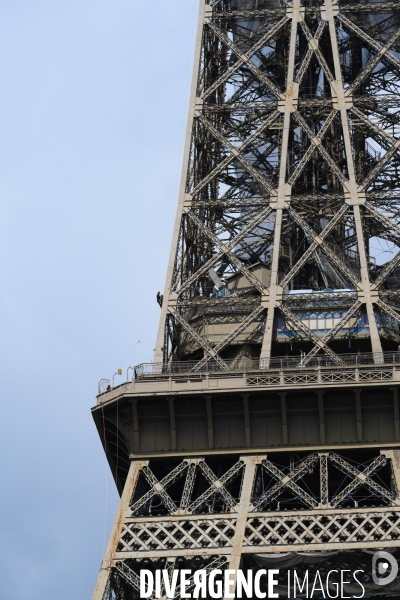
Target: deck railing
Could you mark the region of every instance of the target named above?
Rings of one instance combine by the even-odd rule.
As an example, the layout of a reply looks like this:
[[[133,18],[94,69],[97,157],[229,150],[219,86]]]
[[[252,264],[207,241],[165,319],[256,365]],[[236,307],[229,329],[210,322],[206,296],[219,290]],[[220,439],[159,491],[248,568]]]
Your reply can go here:
[[[370,353],[354,354],[346,354],[338,355],[341,360],[341,364],[337,364],[332,358],[326,355],[316,356],[307,362],[305,356],[281,357],[270,358],[268,367],[260,368],[259,359],[224,360],[225,368],[213,360],[208,361],[200,366],[198,361],[159,363],[142,363],[133,368],[133,378],[138,379],[148,376],[153,377],[159,375],[182,374],[219,373],[264,371],[294,369],[318,369],[328,367],[342,369],[346,367],[360,367],[370,365],[385,365],[389,366],[400,365],[400,352],[385,352],[377,354]]]
[[[268,367],[260,366],[260,361],[246,358],[240,360],[224,360],[224,368],[216,362],[211,360],[203,364],[198,361],[193,361],[162,363],[142,363],[134,367],[128,367],[126,382],[115,387],[123,386],[135,379],[138,383],[146,381],[176,380],[182,382],[186,380],[194,381],[208,379],[243,378],[246,386],[272,385],[276,386],[299,385],[313,384],[318,385],[340,383],[353,383],[380,381],[397,381],[396,373],[400,370],[400,352],[385,352],[380,354],[367,353],[339,355],[341,365],[336,363],[333,359],[326,355],[316,356],[306,363],[305,356],[281,357],[274,357],[269,360]],[[115,388],[111,380],[104,379],[99,382],[97,394],[101,395]]]

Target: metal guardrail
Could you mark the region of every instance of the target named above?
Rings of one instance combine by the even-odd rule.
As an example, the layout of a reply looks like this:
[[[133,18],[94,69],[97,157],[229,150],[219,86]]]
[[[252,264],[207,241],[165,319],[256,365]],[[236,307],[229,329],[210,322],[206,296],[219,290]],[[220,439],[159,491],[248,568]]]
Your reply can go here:
[[[198,361],[159,363],[142,363],[133,368],[133,378],[138,379],[148,377],[156,377],[157,375],[188,374],[194,375],[204,373],[217,373],[226,374],[230,372],[261,372],[291,369],[302,370],[319,369],[327,367],[341,369],[345,367],[352,367],[356,368],[371,365],[400,365],[400,351],[375,354],[371,353],[338,355],[344,364],[338,365],[327,355],[316,356],[305,365],[304,356],[286,357],[275,357],[270,359],[268,368],[260,367],[258,360],[244,359],[240,361],[236,360],[223,360],[228,369],[223,370],[219,364],[210,360],[199,368]]]
[[[142,363],[134,367],[128,367],[126,383],[130,381],[154,381],[171,378],[182,382],[189,377],[191,381],[202,380],[206,377],[210,379],[238,378],[244,377],[248,386],[269,385],[287,385],[292,384],[299,385],[312,383],[317,384],[387,380],[394,380],[396,370],[400,370],[400,351],[375,354],[371,353],[338,355],[343,362],[339,366],[327,355],[316,356],[305,365],[304,356],[270,358],[269,368],[261,367],[258,360],[245,359],[241,361],[233,360],[224,360],[227,370],[222,370],[220,365],[210,360],[199,367],[199,362],[195,361],[163,363]],[[98,394],[100,395],[114,389],[113,381],[104,378],[98,385]]]

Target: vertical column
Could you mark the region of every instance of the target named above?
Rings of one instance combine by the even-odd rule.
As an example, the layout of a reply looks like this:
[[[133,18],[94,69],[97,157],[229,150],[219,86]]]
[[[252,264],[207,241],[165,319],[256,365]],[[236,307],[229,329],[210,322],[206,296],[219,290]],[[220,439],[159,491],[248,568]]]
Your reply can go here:
[[[392,389],[393,397],[394,419],[394,439],[399,442],[400,439],[399,415],[398,393],[398,388],[396,387]]]
[[[389,450],[383,449],[385,450],[381,450],[381,454],[387,458],[391,460],[391,466],[393,482],[394,489],[396,497],[395,505],[399,506],[400,504],[399,492],[400,492],[400,450]]]
[[[361,406],[360,389],[356,389],[354,390],[355,394],[356,406],[357,430],[357,440],[358,442],[362,442],[363,438],[362,423],[362,413]]]
[[[102,600],[108,583],[113,561],[113,554],[116,550],[121,533],[126,511],[128,509],[136,484],[140,471],[144,463],[141,461],[132,461],[129,470],[125,486],[121,498],[111,534],[102,563],[92,600]]]
[[[282,427],[282,440],[284,445],[288,445],[288,436],[287,415],[286,398],[286,394],[283,392],[280,393],[281,405]]]
[[[393,450],[392,453],[392,470],[395,482],[397,495],[399,493],[400,489],[400,451],[398,450]]]
[[[171,450],[176,450],[177,445],[176,444],[176,425],[175,416],[174,403],[174,399],[173,397],[169,397],[168,399],[169,405],[170,426],[171,444]]]
[[[166,564],[164,568],[168,571],[168,578],[170,585],[171,585],[173,574],[175,569],[176,561],[176,557],[170,557],[166,559]],[[169,600],[165,592],[165,585],[163,581],[162,586],[162,591],[163,595],[161,599],[162,600]]]
[[[329,505],[329,499],[328,476],[328,453],[319,453],[320,461],[320,484],[321,504],[321,508],[327,508]]]
[[[249,410],[248,398],[248,394],[244,394],[243,396],[242,394],[243,402],[244,415],[245,437],[245,447],[247,448],[251,447],[250,427]]]
[[[321,445],[326,443],[325,422],[324,410],[323,391],[318,391],[318,405],[319,415],[320,437],[320,441]]]
[[[260,368],[268,368],[270,363],[274,316],[276,307],[280,300],[283,291],[278,284],[278,274],[282,223],[283,209],[290,203],[291,187],[286,182],[287,161],[291,115],[297,103],[298,93],[298,84],[294,82],[294,71],[297,35],[298,22],[303,19],[300,4],[300,0],[293,0],[292,5],[286,9],[291,13],[292,19],[286,85],[286,91],[279,102],[279,111],[284,113],[282,140],[279,167],[279,182],[276,196],[271,196],[270,203],[271,207],[275,209],[275,215],[274,236],[270,284],[263,304],[268,310],[263,341],[260,358]]]
[[[171,285],[176,254],[178,246],[180,228],[185,198],[187,172],[189,161],[192,131],[195,106],[198,77],[200,65],[201,51],[205,13],[205,0],[200,0],[199,5],[199,16],[196,41],[193,74],[192,79],[189,111],[186,134],[182,170],[179,193],[178,204],[171,245],[171,248],[164,291],[164,296],[160,319],[154,356],[154,362],[161,362],[163,359],[163,353],[165,329],[166,318],[169,305],[175,301],[171,296]]]
[[[208,438],[208,447],[209,449],[213,449],[214,445],[213,428],[213,424],[212,409],[211,398],[210,396],[206,396],[206,404],[207,416]]]
[[[240,458],[245,464],[245,468],[242,485],[240,501],[237,507],[237,516],[235,533],[232,539],[232,547],[229,565],[229,569],[235,571],[235,575],[230,579],[236,583],[236,573],[240,566],[240,563],[248,513],[251,505],[252,494],[255,476],[256,466],[261,463],[262,457],[258,456],[248,456]],[[233,587],[232,585],[231,592]]]
[[[138,415],[137,408],[137,400],[133,399],[131,402],[132,419],[133,427],[133,440],[132,444],[133,452],[138,453],[140,450],[139,427]]]
[[[344,190],[348,204],[353,205],[354,218],[357,242],[360,262],[361,286],[358,290],[358,295],[361,302],[365,303],[368,318],[372,349],[375,363],[380,363],[382,359],[382,348],[374,313],[373,302],[374,295],[371,291],[371,285],[369,279],[369,273],[360,207],[365,201],[365,191],[358,188],[356,181],[347,111],[352,105],[352,99],[345,95],[342,78],[336,30],[334,18],[339,10],[339,5],[331,0],[325,0],[322,17],[328,19],[334,65],[335,76],[336,80],[331,83],[333,97],[337,108],[340,112],[345,148],[349,185],[348,189]]]

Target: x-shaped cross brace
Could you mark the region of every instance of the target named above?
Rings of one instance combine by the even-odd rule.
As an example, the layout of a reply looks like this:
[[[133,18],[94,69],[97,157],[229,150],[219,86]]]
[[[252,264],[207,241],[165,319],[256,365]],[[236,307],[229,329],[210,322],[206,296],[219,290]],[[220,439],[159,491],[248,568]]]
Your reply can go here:
[[[265,75],[251,60],[241,53],[240,49],[228,37],[220,28],[211,21],[209,21],[208,25],[214,32],[221,41],[225,43],[228,48],[237,56],[244,60],[248,69],[278,98],[279,98],[281,94],[279,89],[274,82]],[[288,19],[282,20],[281,26],[285,24]]]
[[[238,461],[235,465],[219,478],[217,477],[204,461],[199,461],[199,467],[207,480],[211,487],[202,494],[202,495],[189,505],[188,510],[192,513],[199,509],[204,502],[206,502],[209,497],[215,494],[219,495],[230,510],[234,511],[236,506],[236,501],[228,491],[225,486],[243,470],[244,464],[242,461]]]
[[[300,84],[303,78],[311,58],[312,54],[315,54],[320,65],[328,81],[330,82],[334,80],[334,78],[319,47],[319,40],[322,35],[326,22],[324,21],[320,21],[315,37],[311,34],[303,18],[299,23],[309,44],[309,48],[304,59],[302,64],[299,69],[296,79]]]
[[[261,466],[277,480],[277,483],[267,490],[258,498],[252,503],[252,511],[259,511],[266,503],[277,499],[284,489],[290,490],[302,502],[310,508],[314,508],[318,507],[318,502],[295,483],[300,480],[308,471],[312,470],[319,461],[319,456],[316,454],[311,454],[304,459],[292,470],[287,475],[285,473],[268,460],[262,461]]]
[[[303,332],[306,336],[306,338],[311,339],[314,343],[316,348],[323,350],[327,355],[331,357],[333,361],[337,364],[343,364],[343,362],[339,356],[332,350],[327,345],[324,341],[320,338],[309,328],[287,307],[283,304],[280,304],[280,310],[285,316],[294,326],[296,328]]]
[[[392,60],[393,55],[391,53],[389,57],[388,51],[394,43],[400,36],[400,28],[394,32],[389,41],[384,46],[380,46],[380,48],[376,55],[368,64],[358,75],[353,82],[346,91],[346,96],[351,97],[357,88],[374,69],[377,65],[381,61],[383,57],[387,58],[388,60]],[[367,34],[363,34],[363,36]]]
[[[241,333],[263,312],[264,308],[262,305],[260,305],[239,323],[236,328],[232,331],[212,349],[217,353],[219,352],[236,338]],[[207,362],[207,358],[205,356],[202,360],[197,363],[193,369],[194,372],[202,368],[203,365]]]
[[[193,212],[187,212],[189,218],[198,225],[200,224],[201,228],[212,241],[217,240],[216,244],[220,250],[205,263],[182,284],[177,292],[180,297],[185,290],[186,290],[206,272],[219,260],[225,255],[232,256],[231,250],[255,228],[259,224],[266,219],[272,211],[268,206],[258,214],[258,216],[245,227],[231,240],[223,244],[204,224],[201,220],[196,217]],[[249,270],[239,261],[241,266],[240,269],[243,274]],[[259,287],[260,283],[258,279],[253,276],[250,271],[252,278],[257,280],[257,288]]]
[[[219,132],[215,128],[204,115],[198,115],[204,125],[229,151],[229,155],[224,158],[219,164],[195,186],[191,192],[193,198],[198,192],[221,172],[227,166],[236,159],[241,162],[242,166],[247,170],[253,170],[253,168],[247,160],[242,155],[243,151],[260,136],[262,132],[269,128],[279,116],[279,112],[275,109],[261,124],[261,125],[238,146],[234,146]],[[272,189],[268,181],[263,178],[262,183],[269,191]]]
[[[229,39],[230,45],[230,49],[238,56],[238,60],[219,77],[210,87],[205,90],[201,96],[203,100],[211,94],[222,84],[226,82],[241,66],[248,63],[254,54],[263,47],[266,42],[274,36],[289,19],[289,17],[285,15],[282,19],[266,32],[245,54],[241,54],[239,50],[233,44],[231,47],[231,42]],[[226,44],[226,37],[220,29],[219,29],[213,24],[212,30],[217,33],[218,37],[223,36],[223,40]],[[236,51],[232,49],[233,47],[237,50]]]
[[[133,516],[144,505],[155,496],[159,496],[170,514],[176,513],[177,507],[168,494],[166,490],[176,481],[183,476],[188,467],[188,463],[184,461],[169,473],[160,481],[155,477],[148,465],[143,466],[142,472],[148,482],[151,486],[150,490],[136,502],[129,507],[129,516]]]
[[[218,354],[208,342],[205,337],[199,335],[196,331],[187,321],[180,313],[179,310],[175,310],[173,307],[169,306],[168,310],[175,318],[186,332],[202,347],[205,352],[207,357],[206,360],[207,362],[209,356],[215,360],[222,370],[227,370],[228,368],[225,362],[220,358]]]
[[[398,252],[396,256],[387,264],[376,279],[373,284],[373,289],[378,289],[382,284],[388,275],[396,268],[400,261],[400,252]],[[365,202],[365,208],[379,220],[400,235],[400,228],[395,222],[391,220],[373,207],[369,202]]]
[[[200,114],[199,119],[218,141],[229,150],[230,154],[223,162],[223,166],[235,159],[239,161],[249,174],[253,176],[255,180],[259,182],[267,191],[272,192],[272,187],[268,180],[255,168],[250,163],[242,154],[241,152],[265,130],[275,120],[279,113],[276,111],[265,121],[261,125],[241,146],[237,148],[230,143],[210,122],[204,115]],[[220,170],[220,164],[215,170]],[[197,191],[198,185],[193,192]]]
[[[377,457],[361,471],[357,468],[335,453],[333,453],[328,456],[329,461],[333,463],[336,467],[353,480],[342,491],[332,498],[330,505],[336,508],[357,489],[363,486],[369,489],[380,498],[385,500],[389,504],[398,504],[396,497],[389,491],[376,482],[372,480],[372,475],[386,464],[386,458],[383,454]]]

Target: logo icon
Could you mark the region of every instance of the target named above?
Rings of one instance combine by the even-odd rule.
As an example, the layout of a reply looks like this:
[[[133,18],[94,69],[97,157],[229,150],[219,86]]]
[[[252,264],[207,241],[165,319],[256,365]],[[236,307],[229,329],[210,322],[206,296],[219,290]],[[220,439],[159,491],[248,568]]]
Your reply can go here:
[[[383,551],[378,551],[373,555],[372,568],[372,576],[374,583],[381,586],[386,585],[394,581],[398,573],[398,564],[395,558],[390,553]]]

